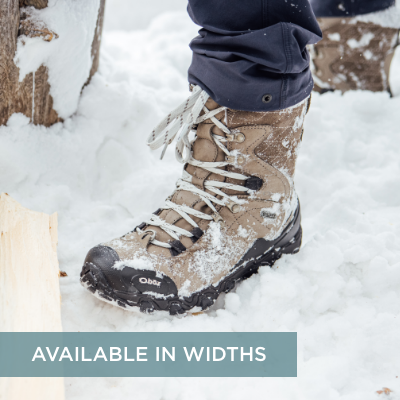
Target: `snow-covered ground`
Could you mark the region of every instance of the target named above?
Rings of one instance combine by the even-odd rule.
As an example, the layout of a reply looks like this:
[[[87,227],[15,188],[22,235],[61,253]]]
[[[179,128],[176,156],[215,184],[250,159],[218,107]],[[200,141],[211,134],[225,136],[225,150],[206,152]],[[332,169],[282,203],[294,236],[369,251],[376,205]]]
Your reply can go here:
[[[108,0],[100,69],[83,92],[76,115],[48,129],[30,125],[28,118],[14,114],[6,127],[0,127],[0,190],[8,193],[27,207],[48,213],[59,212],[59,267],[69,275],[61,280],[64,330],[72,331],[298,331],[298,378],[239,379],[201,378],[66,378],[67,400],[93,400],[131,398],[143,400],[230,399],[318,400],[325,399],[357,400],[400,399],[400,249],[400,52],[396,55],[392,76],[393,91],[399,96],[391,99],[385,93],[354,92],[341,96],[337,93],[314,96],[308,117],[295,180],[302,204],[304,238],[302,251],[297,255],[284,257],[271,269],[265,268],[220,300],[211,312],[176,319],[165,314],[139,315],[126,312],[99,301],[79,285],[79,273],[87,250],[101,242],[128,232],[159,206],[172,190],[182,167],[174,161],[173,148],[162,161],[145,146],[145,139],[155,124],[172,108],[188,96],[186,73],[191,57],[188,43],[197,30],[185,13],[185,1],[153,0],[153,9],[137,0]],[[150,23],[145,19],[163,9],[167,3],[179,11],[158,14]],[[375,392],[383,387],[394,390],[390,397]],[[141,21],[142,6],[147,11]],[[131,25],[126,15],[133,15]]]

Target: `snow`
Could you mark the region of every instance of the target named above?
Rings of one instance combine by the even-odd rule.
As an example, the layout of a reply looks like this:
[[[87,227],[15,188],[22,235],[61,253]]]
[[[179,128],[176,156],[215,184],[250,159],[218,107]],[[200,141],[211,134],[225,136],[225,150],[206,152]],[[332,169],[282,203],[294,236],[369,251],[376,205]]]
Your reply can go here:
[[[134,398],[142,400],[219,399],[307,399],[376,400],[383,397],[375,392],[385,386],[394,391],[388,399],[400,399],[400,359],[397,352],[400,347],[400,129],[400,52],[396,53],[391,80],[393,91],[397,96],[392,99],[385,93],[360,92],[314,94],[311,109],[305,120],[305,129],[295,181],[302,207],[303,247],[298,255],[284,257],[272,268],[262,268],[259,274],[239,285],[236,291],[220,298],[212,311],[196,316],[174,318],[164,314],[147,315],[129,313],[100,301],[82,288],[79,282],[79,274],[85,254],[92,246],[129,232],[160,206],[173,189],[175,181],[181,174],[181,165],[177,163],[171,145],[163,161],[145,146],[146,136],[164,115],[188,97],[186,73],[191,57],[188,43],[198,30],[182,10],[159,14],[144,30],[104,31],[100,70],[83,92],[76,115],[50,128],[29,125],[29,119],[19,114],[13,115],[7,126],[0,128],[0,188],[27,207],[50,214],[57,210],[59,214],[59,267],[69,275],[61,279],[63,324],[66,331],[152,331],[163,332],[188,331],[298,331],[298,378],[223,378],[66,378],[67,400]],[[122,1],[109,1],[107,11],[115,21],[117,15],[131,13],[139,17],[142,4],[126,0],[124,9],[118,8]]]
[[[143,257],[144,258],[140,258],[133,260],[116,262],[112,267],[113,268],[117,270],[122,270],[126,267],[129,267],[142,270],[146,270],[155,271],[155,270],[151,262]]]
[[[355,49],[360,47],[364,47],[369,45],[370,41],[376,36],[371,32],[367,32],[369,33],[364,34],[359,41],[353,38],[348,40],[347,43],[350,48]]]
[[[341,37],[342,36],[338,33],[331,33],[326,36],[330,39],[328,40],[335,41],[340,41]]]
[[[356,16],[353,20],[354,22],[359,21],[366,22],[370,22],[389,28],[400,28],[400,3],[397,1],[395,5],[384,10],[379,12],[364,14],[365,15]]]

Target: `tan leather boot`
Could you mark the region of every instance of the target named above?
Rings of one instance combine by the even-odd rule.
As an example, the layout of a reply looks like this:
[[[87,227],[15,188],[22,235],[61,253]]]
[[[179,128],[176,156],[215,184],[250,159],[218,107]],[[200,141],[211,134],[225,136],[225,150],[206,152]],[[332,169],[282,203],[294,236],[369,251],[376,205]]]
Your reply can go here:
[[[318,18],[323,35],[323,39],[317,44],[311,47],[312,67],[315,84],[314,89],[321,93],[334,90],[340,90],[344,92],[350,90],[369,90],[374,92],[383,91],[390,91],[389,80],[390,65],[393,57],[395,48],[399,43],[399,29],[382,27],[371,22],[358,21],[352,18]]]
[[[102,299],[127,309],[138,306],[142,312],[165,310],[173,314],[203,310],[211,306],[220,293],[231,291],[237,282],[248,277],[263,265],[272,265],[283,253],[290,254],[298,252],[301,242],[300,209],[293,182],[298,148],[302,137],[304,118],[309,106],[310,98],[293,107],[275,112],[255,112],[235,111],[219,106],[196,86],[191,98],[166,118],[151,135],[149,142],[152,149],[171,142],[178,132],[177,159],[185,162],[183,174],[174,192],[152,217],[127,234],[91,249],[87,255],[81,275],[81,283]],[[195,129],[196,136],[193,142],[187,141],[190,129]],[[182,123],[187,117],[190,122]]]

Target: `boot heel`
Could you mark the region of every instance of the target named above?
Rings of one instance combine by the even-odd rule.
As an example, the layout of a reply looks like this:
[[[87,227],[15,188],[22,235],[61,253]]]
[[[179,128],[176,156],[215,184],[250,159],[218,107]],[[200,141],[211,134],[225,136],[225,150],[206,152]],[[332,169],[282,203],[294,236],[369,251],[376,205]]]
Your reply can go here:
[[[302,230],[301,226],[300,226],[297,233],[295,235],[286,245],[282,246],[281,253],[284,254],[295,254],[299,252],[301,246],[302,240]]]

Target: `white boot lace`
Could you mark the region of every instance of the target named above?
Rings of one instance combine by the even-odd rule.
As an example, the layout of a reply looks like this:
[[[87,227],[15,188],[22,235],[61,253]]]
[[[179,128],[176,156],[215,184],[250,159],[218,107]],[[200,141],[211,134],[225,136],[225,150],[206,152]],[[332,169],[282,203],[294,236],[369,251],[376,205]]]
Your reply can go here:
[[[206,170],[213,173],[238,180],[247,180],[248,176],[220,169],[228,165],[234,165],[236,161],[236,155],[232,153],[222,144],[228,142],[227,137],[234,137],[236,132],[230,130],[214,116],[227,108],[221,107],[211,111],[204,105],[210,96],[198,86],[194,86],[191,96],[167,116],[153,131],[147,139],[147,143],[153,151],[164,145],[161,156],[161,160],[167,148],[177,136],[176,153],[176,159],[181,163],[186,163]],[[198,228],[198,224],[189,216],[191,215],[206,220],[223,221],[212,203],[229,207],[232,211],[237,209],[241,201],[237,197],[229,196],[219,189],[228,189],[250,193],[250,189],[243,186],[217,181],[207,180],[203,183],[206,189],[222,197],[222,200],[198,188],[191,183],[193,177],[184,170],[182,178],[177,181],[177,187],[176,191],[183,190],[191,192],[199,196],[215,214],[209,215],[184,205],[178,205],[167,199],[161,210],[171,209],[178,213],[194,228]],[[189,134],[193,126],[209,119],[228,136],[211,135],[215,143],[226,155],[226,161],[220,162],[206,162],[195,160],[192,155]],[[147,225],[158,226],[176,240],[182,235],[190,238],[194,236],[191,232],[168,223],[155,214],[148,220],[143,222]],[[139,228],[135,229],[140,234],[147,233],[152,235],[149,243],[166,248],[171,248],[170,244],[156,240],[155,230],[147,229],[143,231]],[[200,116],[201,111],[205,113]]]

